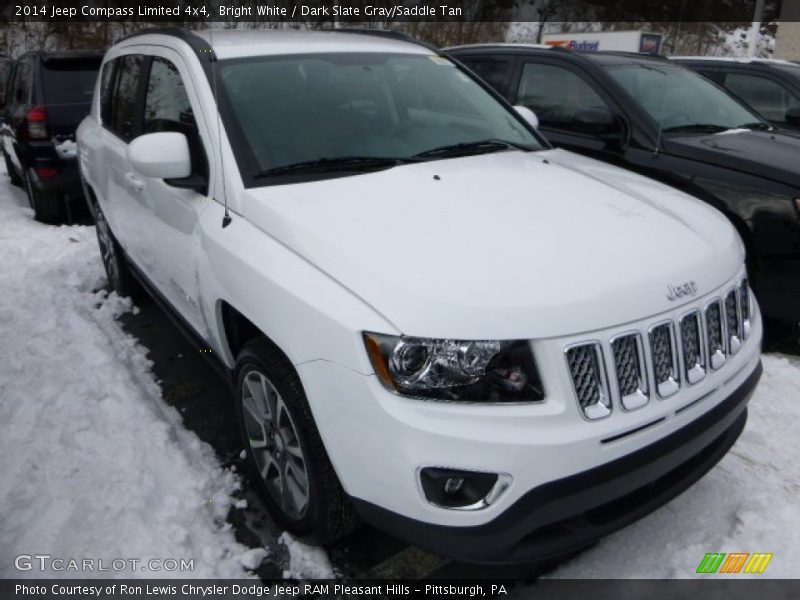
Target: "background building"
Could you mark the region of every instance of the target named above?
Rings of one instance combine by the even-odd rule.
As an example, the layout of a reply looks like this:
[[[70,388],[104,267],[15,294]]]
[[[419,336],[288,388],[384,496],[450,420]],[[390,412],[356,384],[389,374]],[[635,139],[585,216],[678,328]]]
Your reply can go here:
[[[774,58],[793,60],[800,60],[800,0],[783,0],[779,24],[776,34]]]

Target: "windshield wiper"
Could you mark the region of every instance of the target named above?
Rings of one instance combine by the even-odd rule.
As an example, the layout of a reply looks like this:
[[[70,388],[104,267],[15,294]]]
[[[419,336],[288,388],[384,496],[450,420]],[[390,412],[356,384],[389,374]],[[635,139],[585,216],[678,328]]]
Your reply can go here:
[[[754,130],[760,130],[765,131],[770,130],[773,128],[770,124],[762,122],[752,122],[748,123],[737,126],[740,128]]]
[[[534,150],[532,147],[514,142],[497,139],[488,139],[479,141],[452,144],[434,148],[414,155],[413,158],[433,158],[438,157],[461,156],[499,151],[513,148],[528,151]]]
[[[402,164],[419,161],[412,158],[372,157],[360,156],[345,156],[347,157],[323,158],[270,168],[255,174],[253,178],[263,178],[290,174],[335,172],[337,171],[350,172],[369,171],[390,168]]]
[[[700,133],[716,133],[726,131],[731,128],[715,124],[699,123],[676,126],[663,129],[664,133],[695,132]]]

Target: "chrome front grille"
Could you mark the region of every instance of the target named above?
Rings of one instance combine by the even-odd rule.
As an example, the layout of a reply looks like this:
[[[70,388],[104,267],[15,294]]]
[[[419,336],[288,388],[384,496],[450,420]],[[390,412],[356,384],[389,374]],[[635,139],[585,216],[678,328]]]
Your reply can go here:
[[[594,342],[569,347],[566,352],[566,356],[575,392],[582,412],[589,419],[598,419],[610,415],[610,401],[604,367],[604,362],[600,345]]]
[[[618,388],[621,399],[622,405],[626,410],[632,410],[644,405],[649,399],[644,351],[641,341],[641,336],[637,333],[632,333],[619,336],[612,340],[611,345],[613,355]]]
[[[738,288],[740,311],[742,322],[742,341],[746,340],[749,336],[751,326],[750,321],[751,316],[750,311],[749,284],[747,279],[744,279],[740,284]]]
[[[663,398],[670,396],[677,392],[679,388],[678,365],[678,359],[672,322],[668,322],[653,327],[650,331],[651,354],[655,381],[655,386],[659,396]]]
[[[715,370],[721,368],[724,364],[726,360],[726,350],[724,340],[721,304],[718,299],[709,304],[705,311],[706,323],[708,352],[711,368]]]
[[[740,320],[738,301],[738,294],[736,289],[732,289],[726,296],[725,301],[725,310],[727,326],[727,336],[728,350],[730,355],[735,354],[739,349],[741,345]]]
[[[635,331],[623,333],[609,340],[612,364],[608,364],[612,387],[606,377],[606,364],[604,360],[603,343],[596,341],[574,344],[566,348],[566,359],[579,407],[586,418],[593,420],[608,416],[612,410],[612,391],[624,410],[634,410],[647,404],[650,396],[650,381],[659,398],[665,399],[679,392],[684,382],[689,385],[697,384],[707,376],[709,368],[713,371],[723,367],[728,357],[736,353],[749,334],[752,315],[752,306],[747,279],[743,279],[735,288],[728,290],[726,294],[707,303],[703,310],[693,309],[676,321],[669,320],[653,325],[646,333]],[[643,338],[647,341],[649,354],[642,342]]]
[[[680,322],[680,335],[683,353],[684,377],[689,384],[694,384],[700,381],[705,377],[706,369],[706,362],[701,330],[701,317],[699,311],[695,310],[683,317]]]

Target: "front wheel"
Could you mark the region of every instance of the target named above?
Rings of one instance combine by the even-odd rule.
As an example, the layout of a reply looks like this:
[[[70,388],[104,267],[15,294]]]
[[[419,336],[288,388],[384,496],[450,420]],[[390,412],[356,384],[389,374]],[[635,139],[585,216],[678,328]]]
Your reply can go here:
[[[249,463],[267,505],[277,522],[295,534],[309,537],[317,543],[332,541],[351,531],[358,522],[329,460],[298,377],[290,362],[267,339],[256,339],[245,345],[237,360],[235,397],[237,416]]]

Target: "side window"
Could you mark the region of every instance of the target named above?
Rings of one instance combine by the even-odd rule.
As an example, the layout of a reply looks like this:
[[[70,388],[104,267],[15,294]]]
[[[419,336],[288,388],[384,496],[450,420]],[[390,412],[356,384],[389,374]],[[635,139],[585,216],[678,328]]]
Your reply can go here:
[[[741,73],[728,73],[725,82],[725,87],[766,118],[776,122],[786,122],[786,112],[791,108],[800,107],[800,102],[795,98],[780,84],[770,79],[761,76]]]
[[[509,92],[510,79],[513,63],[511,58],[469,57],[463,57],[462,62],[502,95],[507,97]]]
[[[137,97],[139,81],[144,60],[141,55],[127,55],[117,59],[115,89],[111,102],[112,108],[108,125],[110,129],[126,142],[130,142],[137,133]]]
[[[153,57],[146,90],[142,133],[148,133],[168,131],[182,133],[186,136],[190,151],[193,175],[207,175],[207,161],[192,107],[184,83],[176,66],[165,58]]]
[[[32,82],[32,67],[29,62],[25,62],[18,65],[16,72],[14,89],[13,94],[13,104],[27,104],[30,97],[30,89]]]
[[[100,101],[101,121],[104,123],[111,123],[112,94],[113,90],[112,85],[113,83],[114,69],[117,59],[106,62],[102,70],[100,88]]]
[[[724,86],[725,77],[725,73],[717,70],[698,69],[698,72],[705,77],[709,79],[718,85]]]
[[[542,126],[568,130],[576,130],[574,119],[580,111],[590,108],[609,108],[605,102],[584,79],[572,71],[565,68],[548,64],[530,63],[526,63],[521,76],[516,103],[527,107],[535,112]]]

